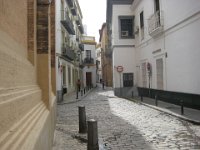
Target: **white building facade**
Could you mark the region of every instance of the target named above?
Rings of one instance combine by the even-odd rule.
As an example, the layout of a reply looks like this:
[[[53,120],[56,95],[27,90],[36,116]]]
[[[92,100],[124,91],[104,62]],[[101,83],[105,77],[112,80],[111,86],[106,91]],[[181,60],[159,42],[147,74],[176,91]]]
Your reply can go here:
[[[96,70],[97,68],[96,72],[97,76],[96,74],[96,80],[98,84],[102,78],[102,62],[101,58],[102,60],[101,51],[102,53],[101,45],[99,44],[96,49],[96,64],[97,62],[96,67],[97,67]]]
[[[89,36],[83,36],[82,38],[82,42],[84,46],[84,51],[82,53],[82,57],[83,55],[82,60],[84,65],[83,72],[83,86],[85,87],[89,86],[96,87],[96,46],[95,37]]]
[[[130,95],[132,90],[136,93],[136,87],[155,89],[163,91],[168,91],[192,94],[200,94],[200,69],[199,71],[200,65],[199,59],[200,53],[199,49],[200,47],[200,30],[198,29],[200,25],[200,0],[194,0],[137,0],[131,1],[107,0],[107,18],[109,26],[113,59],[113,73],[114,77],[113,80],[115,93],[119,95],[119,90],[121,85],[122,96]],[[123,66],[124,70],[121,74],[117,72],[117,66]],[[126,80],[131,83],[128,89],[126,87]],[[127,73],[131,73],[134,75],[127,75],[123,75]]]
[[[77,0],[59,0],[56,3],[56,57],[56,79],[57,97],[58,101],[62,101],[63,94],[67,94],[74,91],[76,88],[76,84],[77,80],[82,78],[81,58],[82,56],[81,55],[83,50],[83,46],[81,43],[82,34],[84,33],[82,22],[82,14]]]

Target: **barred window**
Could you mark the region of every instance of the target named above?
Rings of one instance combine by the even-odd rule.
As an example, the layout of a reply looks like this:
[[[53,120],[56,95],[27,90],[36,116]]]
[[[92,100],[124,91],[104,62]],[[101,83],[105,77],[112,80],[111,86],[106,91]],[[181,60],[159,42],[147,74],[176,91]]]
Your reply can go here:
[[[133,85],[133,80],[134,82],[133,78],[134,79],[133,73],[123,73],[123,83],[124,87],[132,87]]]
[[[133,35],[134,31],[134,27],[133,29],[134,25],[134,17],[132,16],[121,16],[119,17],[119,21],[120,29],[119,27],[120,31],[120,37],[123,38],[134,38],[134,33]]]

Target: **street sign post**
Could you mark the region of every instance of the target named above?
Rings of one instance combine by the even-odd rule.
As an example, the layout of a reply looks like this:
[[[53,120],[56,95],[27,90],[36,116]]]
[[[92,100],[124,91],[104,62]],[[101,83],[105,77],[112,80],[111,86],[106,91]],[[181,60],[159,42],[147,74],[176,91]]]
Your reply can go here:
[[[120,96],[122,96],[121,83],[121,74],[123,71],[123,66],[117,66],[117,72],[119,73],[120,77]]]

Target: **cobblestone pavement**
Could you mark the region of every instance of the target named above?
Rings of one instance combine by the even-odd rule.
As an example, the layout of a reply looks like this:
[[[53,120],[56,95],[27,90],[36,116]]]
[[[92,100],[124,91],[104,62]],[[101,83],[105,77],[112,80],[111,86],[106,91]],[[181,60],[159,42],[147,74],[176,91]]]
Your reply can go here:
[[[82,134],[83,135],[78,134],[78,105],[85,105],[86,111],[87,119],[96,119],[98,122],[98,131],[99,137],[100,149],[111,150],[137,150],[141,149],[150,150],[166,150],[171,149],[176,150],[187,150],[200,149],[200,126],[196,126],[189,123],[185,121],[180,120],[167,114],[139,104],[120,98],[114,96],[112,90],[104,90],[97,88],[81,101],[73,103],[63,105],[59,105],[57,109],[58,115],[55,136],[55,140],[53,150],[83,150],[87,149],[86,135]]]

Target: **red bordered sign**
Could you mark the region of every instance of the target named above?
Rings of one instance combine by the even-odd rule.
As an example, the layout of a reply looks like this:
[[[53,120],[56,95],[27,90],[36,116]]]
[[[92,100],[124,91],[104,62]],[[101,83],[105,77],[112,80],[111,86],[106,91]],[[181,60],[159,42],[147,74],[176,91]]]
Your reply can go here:
[[[123,66],[117,66],[117,71],[119,72],[123,72]]]

